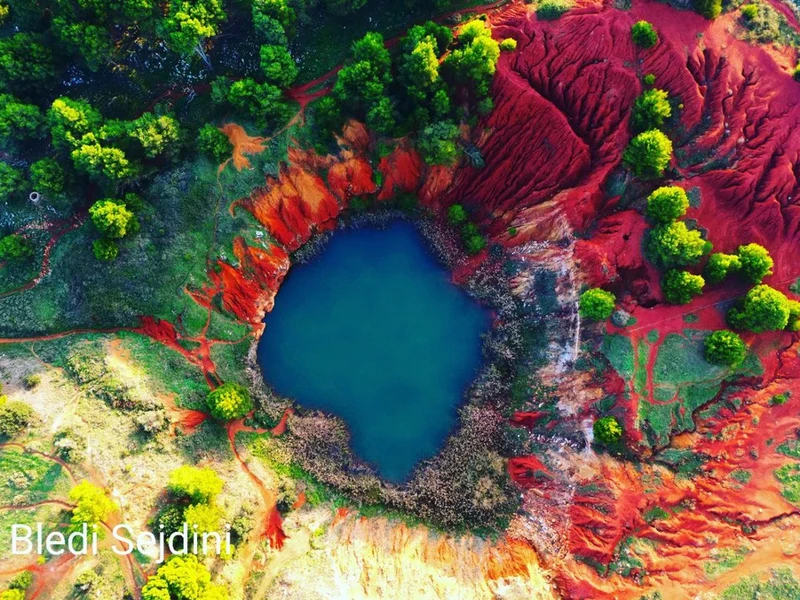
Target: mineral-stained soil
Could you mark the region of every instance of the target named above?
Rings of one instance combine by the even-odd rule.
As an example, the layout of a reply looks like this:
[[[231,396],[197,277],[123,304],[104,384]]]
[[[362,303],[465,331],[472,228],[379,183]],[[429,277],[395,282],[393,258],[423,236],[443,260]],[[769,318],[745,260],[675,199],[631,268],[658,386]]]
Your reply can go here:
[[[784,564],[800,571],[791,532],[797,531],[797,506],[788,500],[773,471],[796,460],[775,450],[800,428],[796,402],[800,394],[797,334],[781,333],[746,336],[761,366],[738,379],[677,383],[671,401],[658,362],[695,345],[705,331],[724,326],[724,307],[747,290],[741,283],[712,286],[688,307],[664,305],[657,271],[642,254],[644,197],[659,183],[634,180],[621,166],[622,153],[630,137],[629,114],[647,73],[674,99],[675,116],[666,124],[676,152],[665,181],[686,188],[693,202],[687,218],[696,220],[718,251],[731,252],[744,242],[766,245],[775,259],[775,272],[765,282],[785,292],[800,276],[800,88],[789,72],[797,60],[791,49],[751,45],[737,38],[736,15],[726,14],[712,22],[661,3],[642,0],[626,11],[586,1],[555,22],[538,21],[529,5],[515,2],[488,12],[496,38],[515,38],[518,50],[502,54],[493,89],[494,111],[467,135],[484,156],[486,167],[428,168],[406,141],[377,161],[369,131],[351,122],[340,138],[341,153],[325,157],[295,147],[280,174],[241,202],[278,242],[267,252],[236,246],[242,267],[234,270],[224,265],[217,279],[227,309],[256,324],[288,265],[286,255],[308,241],[314,232],[332,229],[351,198],[375,193],[380,202],[411,192],[436,212],[460,201],[476,215],[482,230],[520,259],[560,263],[564,275],[556,283],[561,303],[571,303],[580,284],[603,285],[615,291],[636,325],[578,330],[574,349],[564,344],[559,359],[539,373],[558,399],[557,412],[544,410],[534,393],[511,422],[538,441],[530,455],[511,458],[508,469],[523,496],[523,506],[501,542],[504,570],[510,561],[528,562],[527,553],[508,550],[521,544],[534,551],[564,598],[638,598],[659,589],[665,598],[690,598],[701,592],[719,592],[746,575]],[[558,434],[589,436],[596,402],[601,400],[625,425],[631,439],[628,457],[615,458],[569,442]],[[611,361],[588,372],[576,366],[577,349],[594,352],[604,334],[630,347],[630,371]],[[630,26],[641,18],[654,23],[661,41],[645,51],[632,44]],[[682,386],[715,385],[694,405]],[[347,527],[348,544],[369,530],[352,521]],[[346,546],[332,560],[334,574],[348,560]],[[789,391],[795,398],[775,406],[773,396]],[[457,275],[478,267],[480,259],[461,266]],[[529,288],[525,281],[513,281],[516,291]]]

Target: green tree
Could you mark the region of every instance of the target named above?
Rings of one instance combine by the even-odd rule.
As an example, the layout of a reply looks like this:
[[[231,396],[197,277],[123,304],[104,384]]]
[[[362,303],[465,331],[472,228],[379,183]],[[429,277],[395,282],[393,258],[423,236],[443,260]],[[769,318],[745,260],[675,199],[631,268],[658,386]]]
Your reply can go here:
[[[264,43],[272,45],[287,46],[289,42],[288,37],[284,28],[278,20],[269,16],[261,16],[256,20],[254,16],[254,27],[258,35],[259,40]],[[252,5],[256,7],[256,1]]]
[[[711,250],[711,244],[703,239],[699,231],[689,230],[683,221],[674,222],[654,227],[649,233],[646,242],[646,249],[652,261],[665,268],[684,267],[692,265],[696,263]]]
[[[430,20],[421,25],[416,25],[409,30],[406,35],[401,41],[401,49],[404,54],[408,54],[422,41],[426,39],[430,39],[435,41],[437,59],[443,56],[453,39],[452,31],[448,27],[436,24]]]
[[[209,468],[201,468],[188,465],[184,465],[175,469],[170,473],[168,487],[169,492],[178,499],[185,499],[194,504],[210,504],[223,489],[223,481],[215,471]]]
[[[596,419],[593,425],[594,440],[606,445],[615,445],[620,441],[623,435],[623,430],[620,424],[614,416],[608,416]]]
[[[676,220],[684,216],[689,207],[689,201],[686,193],[681,187],[674,186],[656,188],[647,198],[647,204],[646,213],[648,217],[657,223],[666,224]]]
[[[706,359],[709,363],[731,367],[735,369],[743,363],[747,353],[747,346],[741,337],[737,334],[728,330],[718,330],[709,335],[705,341],[705,355]]]
[[[29,426],[33,419],[34,414],[32,409],[28,404],[18,401],[6,401],[0,405],[0,436],[13,437]]]
[[[442,121],[427,126],[420,132],[417,144],[418,149],[427,163],[433,165],[452,165],[456,162],[458,155],[457,141],[460,136],[459,127],[451,122]]]
[[[713,284],[719,283],[726,279],[730,274],[739,272],[741,265],[739,256],[721,253],[715,253],[711,255],[705,268],[705,276],[708,281]]]
[[[91,527],[106,520],[109,514],[119,509],[117,505],[106,493],[103,489],[85,480],[70,490],[69,499],[75,506],[72,510],[70,521],[70,530],[77,531],[85,524]]]
[[[661,177],[664,171],[669,164],[673,148],[671,140],[659,130],[649,130],[635,136],[629,143],[623,154],[623,162],[635,175],[644,179]]]
[[[655,129],[660,129],[663,125],[665,120],[671,116],[671,107],[668,101],[668,92],[657,88],[652,88],[645,91],[636,99],[632,110],[631,121],[632,128],[635,133]]]
[[[48,48],[41,43],[41,39],[36,35],[28,33],[16,33],[8,37],[0,38],[0,90],[15,90],[31,96],[54,76],[55,72],[52,53]]]
[[[695,275],[688,272],[673,269],[666,272],[662,285],[662,288],[666,301],[672,304],[687,304],[695,297],[701,295],[705,283],[704,279],[699,275]]]
[[[141,595],[141,600],[229,600],[229,594],[224,588],[211,583],[211,575],[207,569],[194,554],[174,556],[161,566],[155,575],[149,578],[142,590]]]
[[[453,204],[448,208],[447,215],[448,221],[453,225],[460,225],[464,223],[468,220],[468,215],[462,204]]]
[[[119,246],[114,240],[107,238],[101,238],[93,242],[93,254],[97,260],[106,261],[113,261],[118,257],[119,251]]]
[[[384,45],[384,39],[380,34],[372,32],[367,34],[353,44],[353,57],[340,71],[331,94],[340,105],[361,114],[367,114],[386,94],[386,88],[392,81],[391,57]]]
[[[108,30],[104,27],[84,22],[71,22],[63,17],[57,17],[53,19],[52,27],[57,36],[67,49],[80,55],[85,61],[90,70],[97,71],[111,59],[114,49],[113,41]]]
[[[502,52],[513,52],[517,47],[517,41],[512,38],[506,38],[500,42],[499,47]]]
[[[694,0],[694,5],[695,11],[707,18],[713,20],[721,14],[722,10],[722,0]]]
[[[207,405],[213,417],[220,420],[225,421],[235,420],[244,416],[253,410],[253,404],[248,391],[244,386],[231,382],[227,382],[209,393],[207,397]]]
[[[86,101],[62,97],[54,100],[47,114],[47,119],[54,145],[64,148],[74,148],[78,146],[83,136],[100,129],[103,120],[101,114]]]
[[[486,238],[481,234],[477,226],[473,223],[468,222],[463,225],[461,234],[466,253],[470,255],[478,255],[487,245]]]
[[[491,82],[496,72],[496,66],[500,53],[499,43],[491,37],[491,31],[482,20],[474,20],[464,25],[459,31],[458,41],[460,46],[451,52],[445,59],[443,64],[445,68],[456,82],[472,86],[476,95],[479,99],[488,96]]]
[[[774,262],[766,248],[754,243],[738,247],[737,255],[740,262],[740,275],[747,281],[754,284],[761,283],[762,279],[767,276],[772,275],[773,271]]]
[[[287,4],[286,0],[252,0],[252,14],[255,30],[263,36],[269,36],[274,35],[278,32],[274,28],[274,22],[281,26],[281,32],[289,32],[295,23],[296,17],[295,11]]]
[[[123,204],[111,199],[104,199],[96,202],[90,207],[89,212],[91,218],[94,225],[99,232],[111,239],[120,239],[131,233],[135,233],[138,229],[138,222],[135,215]]]
[[[218,128],[211,124],[205,124],[198,132],[197,141],[198,149],[219,164],[231,156],[233,147],[228,137]]]
[[[30,168],[30,177],[33,190],[45,195],[57,195],[63,193],[66,187],[67,179],[66,173],[56,159],[47,157],[39,160],[33,163]]]
[[[221,23],[227,18],[221,0],[170,0],[167,15],[163,21],[166,35],[171,47],[177,52],[183,54],[189,54],[195,50],[204,58],[202,46],[204,40],[215,36]]]
[[[0,592],[0,600],[25,600],[25,592],[21,590],[15,589],[11,589]]]
[[[195,530],[195,525],[198,534],[215,532],[219,532],[220,523],[224,515],[222,510],[214,504],[199,503],[191,505],[186,508],[183,514],[184,520],[189,526],[190,531]]]
[[[397,120],[395,107],[393,101],[388,97],[383,97],[370,109],[366,116],[366,122],[367,126],[376,131],[383,134],[391,134],[395,128]]]
[[[644,48],[652,48],[658,41],[658,36],[652,24],[643,20],[641,20],[632,25],[631,32],[634,43],[638,46]]]
[[[43,122],[43,118],[38,107],[31,104],[25,104],[8,94],[0,94],[0,144],[6,144],[10,141],[31,138],[39,135]]]
[[[20,573],[13,578],[9,583],[9,589],[16,590],[27,590],[32,585],[33,581],[33,573],[29,570],[25,570]]]
[[[90,133],[83,136],[70,155],[76,168],[93,178],[113,182],[118,182],[131,177],[137,173],[137,169],[128,159],[123,151],[119,148],[101,145],[94,134]]]
[[[261,68],[268,82],[283,88],[288,88],[296,78],[298,73],[298,69],[294,60],[286,47],[278,45],[262,45],[260,49],[260,60]]]
[[[614,294],[600,288],[592,288],[583,292],[580,297],[579,306],[580,315],[586,318],[596,321],[604,321],[611,317],[615,307],[616,299]]]
[[[749,291],[740,305],[733,308],[728,312],[728,320],[735,329],[749,330],[758,333],[785,329],[789,323],[790,309],[789,300],[783,293],[766,285],[757,285]]]
[[[246,78],[232,83],[228,91],[227,98],[231,105],[240,112],[257,120],[261,125],[265,125],[269,122],[277,122],[285,117],[287,108],[281,89],[274,85],[266,83],[262,84],[256,83],[252,78]]]
[[[128,135],[140,144],[146,157],[153,158],[165,154],[169,155],[174,154],[177,150],[180,134],[178,122],[172,117],[167,115],[157,116],[148,111],[128,124]]]
[[[22,191],[24,183],[24,178],[21,170],[12,166],[7,163],[0,161],[0,201],[4,201]]]
[[[573,4],[572,0],[541,0],[536,7],[535,12],[538,20],[545,21],[552,21],[558,19],[571,8]]]
[[[789,317],[786,329],[793,332],[800,331],[800,301],[793,300],[789,300],[788,304],[789,310]]]
[[[33,247],[30,241],[26,238],[17,234],[11,234],[0,239],[0,260],[17,260],[29,257],[33,255]]]

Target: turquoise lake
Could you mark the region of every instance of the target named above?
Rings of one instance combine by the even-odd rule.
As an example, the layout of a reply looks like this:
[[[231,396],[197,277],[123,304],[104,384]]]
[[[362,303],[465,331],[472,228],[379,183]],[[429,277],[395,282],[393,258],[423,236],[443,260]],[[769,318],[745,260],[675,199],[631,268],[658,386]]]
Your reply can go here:
[[[258,359],[265,378],[278,394],[295,399],[299,404],[338,415],[346,421],[351,432],[353,448],[358,457],[372,464],[383,478],[395,482],[405,481],[419,461],[434,456],[456,424],[456,409],[481,363],[481,334],[490,327],[490,313],[450,281],[450,274],[427,250],[421,236],[412,224],[397,220],[385,228],[350,229],[336,232],[320,254],[307,264],[293,266],[278,293],[273,311],[265,319],[266,328],[258,347]]]

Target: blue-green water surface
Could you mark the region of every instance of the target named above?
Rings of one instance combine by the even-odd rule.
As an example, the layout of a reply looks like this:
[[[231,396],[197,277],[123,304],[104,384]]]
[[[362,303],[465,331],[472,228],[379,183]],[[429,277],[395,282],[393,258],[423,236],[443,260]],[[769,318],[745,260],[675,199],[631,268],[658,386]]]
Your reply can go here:
[[[374,465],[383,478],[396,482],[404,481],[419,461],[434,456],[456,423],[456,408],[481,362],[480,334],[489,328],[490,314],[450,281],[448,272],[427,251],[421,237],[412,224],[397,220],[384,229],[352,229],[336,232],[321,254],[309,263],[293,267],[278,294],[273,311],[267,315],[265,331],[258,348],[258,359],[267,382],[280,394],[297,400],[302,406],[324,410],[342,417],[351,429],[353,449],[360,458]]]

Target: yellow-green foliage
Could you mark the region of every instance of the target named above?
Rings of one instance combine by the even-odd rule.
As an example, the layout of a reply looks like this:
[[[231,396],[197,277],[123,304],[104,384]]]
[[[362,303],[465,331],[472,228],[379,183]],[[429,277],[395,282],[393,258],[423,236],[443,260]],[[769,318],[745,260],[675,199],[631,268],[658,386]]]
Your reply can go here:
[[[87,524],[91,529],[92,525],[98,524],[105,520],[109,514],[117,510],[118,506],[106,493],[103,489],[85,480],[70,490],[69,497],[70,501],[75,504],[70,520],[70,530],[80,530],[83,524]]]
[[[240,418],[246,415],[254,408],[248,391],[245,387],[229,381],[208,394],[207,403],[210,413],[217,419],[224,421],[228,421]]]
[[[209,468],[200,468],[188,465],[184,465],[172,471],[169,478],[168,489],[175,497],[188,499],[191,503],[211,503],[221,491],[223,486],[223,481],[215,471]]]

